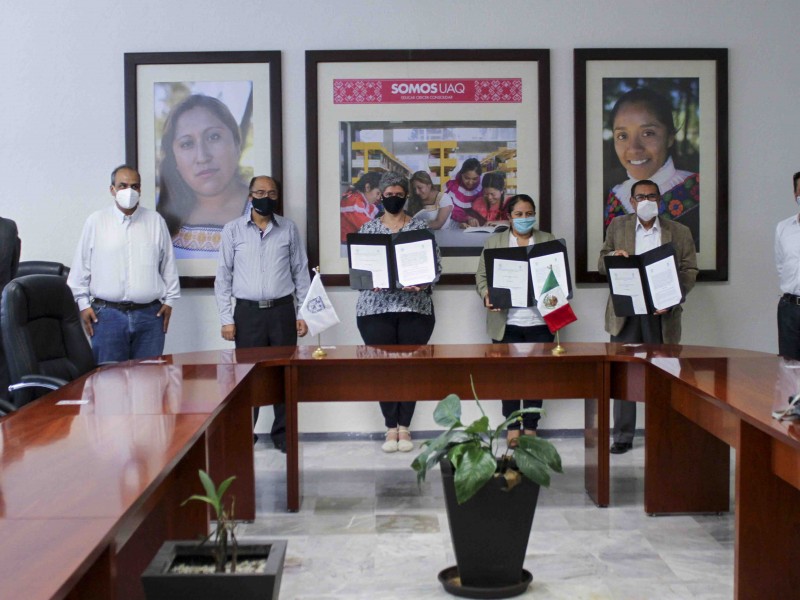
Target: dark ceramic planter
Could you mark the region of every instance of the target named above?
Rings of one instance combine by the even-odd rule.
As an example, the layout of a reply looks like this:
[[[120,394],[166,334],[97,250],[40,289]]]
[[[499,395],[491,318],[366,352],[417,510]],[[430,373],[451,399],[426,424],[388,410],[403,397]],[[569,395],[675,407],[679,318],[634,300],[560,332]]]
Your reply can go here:
[[[142,575],[142,581],[147,600],[274,600],[278,600],[287,544],[285,540],[239,543],[238,560],[267,557],[266,570],[262,573],[251,574],[246,573],[180,574],[168,573],[175,559],[194,557],[206,559],[212,556],[210,546],[198,546],[197,541],[166,541]]]
[[[469,597],[498,598],[509,597],[523,593],[530,581],[530,574],[522,570],[538,497],[540,486],[524,477],[514,489],[506,491],[503,478],[493,478],[467,502],[461,505],[457,503],[453,479],[453,467],[449,461],[440,462],[451,537],[457,562],[458,586],[471,591]],[[459,596],[458,590],[449,589],[445,584],[446,590]],[[485,595],[478,595],[481,589],[486,591]]]

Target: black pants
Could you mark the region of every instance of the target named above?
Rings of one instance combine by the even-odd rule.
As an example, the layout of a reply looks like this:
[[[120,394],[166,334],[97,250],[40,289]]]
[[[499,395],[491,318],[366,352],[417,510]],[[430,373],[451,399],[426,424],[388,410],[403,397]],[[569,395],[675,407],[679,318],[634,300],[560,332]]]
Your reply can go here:
[[[273,346],[297,346],[297,335],[295,309],[293,304],[286,304],[265,309],[237,304],[234,311],[234,323],[236,328],[235,339],[236,348],[243,348]],[[285,442],[285,406],[282,402],[273,405],[275,416],[271,431],[271,438],[274,443],[280,443]],[[259,408],[254,407],[254,425],[258,418]]]
[[[800,306],[782,297],[779,302],[777,312],[779,355],[785,358],[795,360],[800,360]]]
[[[630,343],[663,344],[663,340],[660,315],[638,315],[626,318],[626,322],[619,334],[611,337],[611,342]],[[634,437],[636,421],[636,402],[614,399],[613,406],[613,439],[615,443],[632,443]]]
[[[365,345],[422,345],[427,344],[432,334],[435,323],[435,316],[422,314],[414,312],[396,312],[357,317],[357,325]],[[409,427],[415,408],[415,402],[379,402],[387,428],[395,428],[399,426]]]
[[[493,343],[548,343],[553,342],[554,336],[546,325],[526,327],[507,325],[502,340],[493,340]],[[502,400],[502,415],[507,418],[514,412],[520,409],[520,401],[523,408],[540,408],[544,405],[542,399],[524,399],[520,400]],[[540,413],[532,413],[523,415],[522,427],[527,430],[537,430],[540,417]],[[520,423],[509,424],[508,429],[520,429]]]

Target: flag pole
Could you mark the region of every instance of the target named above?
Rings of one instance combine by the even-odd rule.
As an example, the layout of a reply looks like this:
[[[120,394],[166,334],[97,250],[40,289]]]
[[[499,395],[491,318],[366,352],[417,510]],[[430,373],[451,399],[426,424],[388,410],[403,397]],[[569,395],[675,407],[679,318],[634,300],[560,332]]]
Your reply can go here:
[[[556,334],[556,346],[550,351],[554,355],[562,355],[566,353],[566,349],[560,344],[559,334],[560,330],[557,330],[555,336]]]
[[[317,336],[317,347],[312,354],[312,358],[319,360],[325,358],[327,354],[322,347],[321,342],[321,331]],[[314,270],[319,277],[320,275],[320,266],[317,266]]]

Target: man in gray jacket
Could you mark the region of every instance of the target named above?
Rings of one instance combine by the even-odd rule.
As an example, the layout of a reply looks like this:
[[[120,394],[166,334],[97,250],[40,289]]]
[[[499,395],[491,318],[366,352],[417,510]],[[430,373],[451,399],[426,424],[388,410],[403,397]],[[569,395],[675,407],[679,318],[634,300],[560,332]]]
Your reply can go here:
[[[635,214],[614,218],[607,229],[605,242],[598,259],[598,271],[605,276],[604,257],[608,255],[625,256],[643,253],[667,243],[672,243],[675,250],[680,285],[684,296],[693,288],[698,272],[695,247],[691,232],[686,226],[658,216],[661,198],[658,186],[650,180],[640,180],[631,189],[631,201]],[[610,296],[606,306],[605,329],[611,336],[611,342],[659,344],[680,344],[682,307],[679,305],[650,314],[630,317],[616,317]],[[636,418],[636,403],[614,399],[614,411],[613,444],[609,452],[616,454],[622,454],[632,449]]]

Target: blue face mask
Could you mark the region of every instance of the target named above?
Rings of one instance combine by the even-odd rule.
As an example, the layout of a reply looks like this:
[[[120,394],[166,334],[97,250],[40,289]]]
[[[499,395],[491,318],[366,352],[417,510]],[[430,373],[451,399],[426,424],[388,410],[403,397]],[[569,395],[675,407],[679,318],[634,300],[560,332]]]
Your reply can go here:
[[[514,230],[518,233],[522,234],[526,234],[532,231],[536,221],[536,217],[529,217],[525,218],[513,218],[513,224]]]

